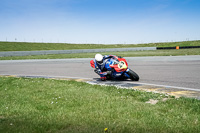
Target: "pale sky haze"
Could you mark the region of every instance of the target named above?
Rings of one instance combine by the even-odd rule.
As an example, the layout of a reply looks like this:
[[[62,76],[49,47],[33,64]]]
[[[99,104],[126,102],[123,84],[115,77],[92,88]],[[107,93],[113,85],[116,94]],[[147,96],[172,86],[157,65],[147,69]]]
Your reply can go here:
[[[195,40],[200,40],[200,0],[0,0],[0,41],[38,42],[43,42],[76,43],[121,44],[136,44],[141,43],[164,42],[178,41]]]

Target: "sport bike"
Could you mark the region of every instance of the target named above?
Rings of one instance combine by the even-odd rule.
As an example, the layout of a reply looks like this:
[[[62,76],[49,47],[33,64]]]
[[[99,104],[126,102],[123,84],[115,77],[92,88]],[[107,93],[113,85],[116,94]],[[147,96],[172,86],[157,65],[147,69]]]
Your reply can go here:
[[[100,73],[105,75],[103,76],[106,76],[106,79],[118,79],[122,80],[126,79],[130,79],[134,81],[139,81],[139,76],[132,70],[128,68],[128,64],[126,60],[127,59],[121,58],[116,59],[110,58],[106,61],[104,68],[105,66],[105,70],[106,69],[108,70],[105,72]],[[92,64],[91,65],[94,69],[94,64]]]

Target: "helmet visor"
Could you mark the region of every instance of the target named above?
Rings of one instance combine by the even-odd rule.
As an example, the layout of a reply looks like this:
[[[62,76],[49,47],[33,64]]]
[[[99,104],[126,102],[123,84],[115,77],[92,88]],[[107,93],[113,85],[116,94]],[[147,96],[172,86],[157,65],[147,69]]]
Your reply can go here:
[[[97,61],[98,64],[102,64],[103,62],[103,60],[99,61]]]

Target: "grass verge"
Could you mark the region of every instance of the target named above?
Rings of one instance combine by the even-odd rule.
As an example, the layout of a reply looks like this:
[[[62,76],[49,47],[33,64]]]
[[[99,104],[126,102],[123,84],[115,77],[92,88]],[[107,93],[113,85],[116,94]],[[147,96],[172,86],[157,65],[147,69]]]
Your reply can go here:
[[[17,42],[0,42],[0,51],[29,51],[46,50],[63,50],[80,49],[95,49],[112,48],[122,48],[139,47],[166,47],[183,46],[200,46],[200,40],[196,40],[198,41],[190,41],[178,42],[160,43],[139,44],[118,44],[114,45],[96,44],[76,44],[58,43],[35,43]]]
[[[125,57],[129,57],[146,56],[170,56],[187,55],[200,55],[200,48],[197,48],[193,49],[183,49],[175,50],[177,49],[169,50],[162,50],[144,51],[137,51],[119,52],[105,52],[101,54],[106,55],[107,55],[111,54],[120,56]],[[0,57],[0,60],[12,60],[29,59],[57,59],[74,58],[93,58],[96,53],[78,53],[76,54],[62,54],[48,55],[44,55],[26,56],[22,56],[4,57]]]
[[[112,86],[108,86],[90,85],[84,82],[66,81],[47,79],[16,78],[6,77],[0,77],[0,125],[0,132],[61,132],[69,132],[76,133],[76,132],[91,133],[96,132],[103,133],[105,128],[108,128],[108,132],[132,132],[160,132],[164,133],[173,132],[200,132],[200,101],[194,99],[182,98],[176,99],[172,97],[164,95],[138,91],[134,90],[119,89]],[[145,103],[151,99],[160,101],[154,105],[147,103]],[[168,100],[163,101],[164,97]]]

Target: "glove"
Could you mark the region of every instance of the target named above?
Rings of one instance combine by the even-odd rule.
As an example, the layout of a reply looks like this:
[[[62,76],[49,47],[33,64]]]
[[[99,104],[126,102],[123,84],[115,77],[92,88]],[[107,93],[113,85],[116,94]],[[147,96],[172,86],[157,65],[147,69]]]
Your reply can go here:
[[[107,74],[107,72],[101,72],[100,75],[102,77],[106,76]]]
[[[100,79],[103,81],[107,80],[106,79],[107,72],[101,72],[100,75]]]
[[[107,80],[106,79],[106,76],[102,77],[99,78],[103,81]]]

